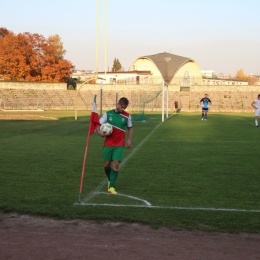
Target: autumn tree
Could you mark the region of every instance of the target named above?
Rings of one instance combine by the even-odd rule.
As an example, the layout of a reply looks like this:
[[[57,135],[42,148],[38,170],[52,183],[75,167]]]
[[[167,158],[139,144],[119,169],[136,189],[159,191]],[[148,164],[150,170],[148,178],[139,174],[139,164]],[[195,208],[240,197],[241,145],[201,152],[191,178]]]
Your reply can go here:
[[[114,72],[118,71],[122,68],[121,64],[118,59],[115,58],[113,64],[112,71]]]
[[[6,28],[2,27],[0,29],[0,39],[6,36],[9,32]]]
[[[239,69],[236,74],[236,78],[239,80],[244,81],[246,81],[247,77],[247,75],[245,74],[243,69]]]
[[[257,77],[253,75],[249,75],[247,79],[249,85],[255,85],[257,82]]]
[[[63,45],[58,35],[51,36],[47,39],[38,34],[22,33],[16,35],[12,32],[8,31],[0,40],[0,74],[3,80],[15,80],[38,81],[63,82],[65,78],[69,78],[74,68],[71,62],[63,59],[63,57],[66,51],[63,49]]]
[[[236,79],[243,81],[247,81],[249,85],[254,85],[257,81],[257,80],[256,76],[252,75],[246,75],[243,69],[239,69],[236,74]]]

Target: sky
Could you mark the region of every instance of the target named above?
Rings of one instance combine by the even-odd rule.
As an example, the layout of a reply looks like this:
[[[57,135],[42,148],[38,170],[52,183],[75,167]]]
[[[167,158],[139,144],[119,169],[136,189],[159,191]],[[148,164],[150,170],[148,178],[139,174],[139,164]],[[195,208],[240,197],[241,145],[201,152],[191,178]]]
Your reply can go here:
[[[201,0],[79,0],[0,0],[0,26],[5,28],[17,34],[26,32],[42,34],[46,38],[57,33],[61,38],[66,53],[64,58],[72,62],[77,70],[111,70],[115,58],[119,60],[126,72],[137,57],[165,52],[193,59],[197,62],[201,70],[214,70],[217,74],[234,75],[239,69],[243,69],[246,74],[260,74],[260,0],[221,0],[215,1]],[[97,34],[99,40],[97,45]]]

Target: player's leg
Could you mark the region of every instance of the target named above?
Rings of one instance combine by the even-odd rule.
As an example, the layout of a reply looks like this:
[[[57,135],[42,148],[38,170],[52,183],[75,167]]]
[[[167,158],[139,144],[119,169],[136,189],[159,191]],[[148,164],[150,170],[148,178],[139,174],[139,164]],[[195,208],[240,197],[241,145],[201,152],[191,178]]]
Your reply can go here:
[[[110,182],[111,166],[112,155],[113,149],[112,151],[111,147],[104,147],[103,150],[104,169],[106,175],[108,180],[108,188],[110,188]]]
[[[115,183],[117,179],[118,175],[119,167],[120,162],[116,160],[113,160],[112,167],[110,175],[110,189],[107,191],[109,192],[113,194],[114,194],[115,188]]]
[[[108,180],[107,185],[108,188],[110,188],[110,176],[111,170],[110,163],[112,162],[108,161],[105,161],[104,164],[104,170]]]
[[[204,108],[204,120],[207,120],[208,108]]]
[[[260,115],[260,109],[256,109],[255,112],[255,124],[257,128],[258,126],[258,118]]]
[[[202,120],[204,120],[204,113],[205,113],[204,109],[202,109]]]
[[[115,184],[118,176],[120,163],[122,161],[124,152],[124,147],[115,147],[113,152],[112,159],[113,161],[111,169],[110,178],[110,187],[108,190],[108,192],[112,194],[116,194],[117,193],[115,190]]]
[[[207,120],[207,111],[205,111],[204,121],[205,120]]]

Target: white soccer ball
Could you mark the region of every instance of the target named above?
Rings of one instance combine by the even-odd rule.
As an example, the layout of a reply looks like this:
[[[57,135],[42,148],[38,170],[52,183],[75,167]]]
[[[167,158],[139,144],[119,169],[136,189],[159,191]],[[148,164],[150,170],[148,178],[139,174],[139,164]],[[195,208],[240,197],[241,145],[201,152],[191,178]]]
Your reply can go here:
[[[106,134],[106,135],[110,135],[113,131],[113,128],[111,124],[107,123],[104,123],[100,126],[100,130],[107,133]]]

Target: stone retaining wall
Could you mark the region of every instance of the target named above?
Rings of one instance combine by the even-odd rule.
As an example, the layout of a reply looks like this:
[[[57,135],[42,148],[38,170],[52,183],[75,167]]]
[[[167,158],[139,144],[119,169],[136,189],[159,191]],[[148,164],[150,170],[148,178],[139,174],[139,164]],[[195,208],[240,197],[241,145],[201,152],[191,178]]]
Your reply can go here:
[[[84,109],[91,110],[94,95],[97,95],[97,104],[100,105],[100,98],[101,88],[103,93],[102,104],[104,110],[114,108],[116,101],[116,96],[120,97],[125,96],[130,99],[130,104],[129,108],[136,110],[144,108],[147,111],[161,111],[162,101],[162,96],[160,92],[161,88],[161,84],[155,86],[143,85],[112,85],[88,84],[84,85],[80,84],[77,85],[78,91],[72,90],[67,90],[67,83],[17,82],[6,82],[2,81],[0,84],[0,91],[1,109],[4,106],[13,109],[18,106],[18,102],[23,108],[27,102],[34,100],[38,104],[44,104],[44,110],[53,109],[75,109],[76,102],[79,109]],[[184,111],[201,111],[199,100],[207,93],[212,101],[211,111],[220,112],[252,112],[251,102],[260,94],[260,86],[193,86],[190,88],[183,88],[176,86],[168,86],[168,106],[170,111],[174,110],[173,102],[178,100],[179,108]]]

